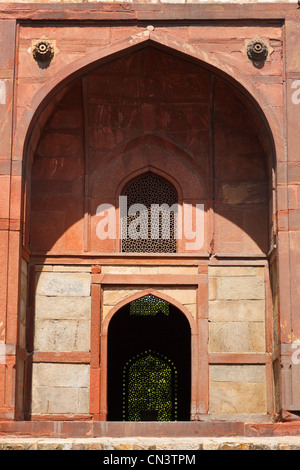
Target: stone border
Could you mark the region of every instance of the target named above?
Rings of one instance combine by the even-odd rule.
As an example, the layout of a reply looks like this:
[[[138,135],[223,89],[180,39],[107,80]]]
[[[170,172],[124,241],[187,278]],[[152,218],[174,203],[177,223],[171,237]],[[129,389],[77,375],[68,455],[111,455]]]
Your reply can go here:
[[[179,438],[175,439],[155,438],[141,438],[118,439],[99,438],[75,439],[38,439],[34,438],[18,439],[0,439],[0,451],[5,450],[73,450],[124,451],[150,451],[173,450],[192,451],[197,452],[201,450],[260,450],[300,450],[300,438],[295,438],[291,437],[287,438],[239,438],[235,439],[209,438]]]

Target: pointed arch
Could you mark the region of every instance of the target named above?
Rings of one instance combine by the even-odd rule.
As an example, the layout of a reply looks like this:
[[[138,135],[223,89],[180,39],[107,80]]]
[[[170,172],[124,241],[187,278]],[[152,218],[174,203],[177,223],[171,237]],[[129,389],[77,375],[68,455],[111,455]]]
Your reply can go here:
[[[276,154],[279,159],[284,161],[284,142],[281,125],[276,114],[264,96],[255,86],[250,79],[236,68],[203,49],[159,32],[147,30],[141,33],[128,37],[92,52],[65,67],[40,88],[26,107],[16,129],[15,142],[13,150],[15,159],[19,160],[23,159],[23,192],[26,193],[26,187],[30,186],[31,164],[36,147],[44,125],[49,114],[64,94],[68,86],[78,78],[81,77],[100,66],[139,50],[143,50],[150,46],[179,58],[196,64],[218,76],[225,82],[236,88],[242,97],[256,113],[255,117],[259,122],[264,136],[262,147],[268,149],[266,153],[269,163],[268,167],[275,166]],[[152,142],[167,150],[171,148],[183,157],[192,163],[191,155],[182,149],[157,135],[151,136]],[[196,174],[202,191],[199,198],[202,202],[205,198],[206,180],[197,164]],[[125,150],[143,140],[141,135],[136,142],[132,141],[124,144],[115,151],[119,152]],[[96,204],[95,199],[100,195],[96,194],[95,198],[91,197],[89,204]],[[273,213],[269,215],[275,220],[277,210],[273,207]],[[22,211],[26,220],[26,208],[22,207]],[[269,247],[263,246],[263,251],[268,252]],[[253,241],[260,246],[261,239]],[[194,166],[190,165],[190,169],[195,168],[195,162]],[[23,197],[24,204],[27,197]],[[272,189],[269,183],[270,194]],[[91,177],[96,179],[96,174]],[[99,184],[99,189],[104,186]],[[253,238],[251,232],[249,238]],[[146,140],[151,137],[146,136]],[[276,202],[274,197],[274,207]],[[113,151],[110,156],[114,155]]]
[[[162,137],[152,134],[143,134],[116,147],[104,158],[94,171],[91,180],[91,184],[90,186],[91,192],[90,196],[93,196],[93,188],[97,186],[97,177],[101,172],[101,168],[107,165],[109,162],[129,153],[130,152],[137,151],[141,152],[143,148],[146,148],[150,145],[155,148],[161,149],[172,155],[176,155],[182,162],[188,161],[192,167],[198,174],[204,190],[208,190],[207,184],[204,172],[201,166],[187,151],[182,149],[173,142]],[[157,166],[155,167],[149,163],[149,170],[170,181],[170,182],[176,189],[180,200],[183,199],[182,189],[177,180],[165,171]],[[146,171],[147,166],[142,166],[133,173],[127,176],[120,181],[116,192],[120,195],[120,188],[124,186],[131,179]]]
[[[196,363],[197,358],[192,358],[192,352],[196,351],[195,344],[195,335],[191,335],[191,328],[189,320],[182,310],[174,306],[174,302],[169,304],[171,314],[141,315],[131,315],[129,306],[132,302],[149,294],[155,297],[164,300],[169,298],[152,289],[146,289],[135,295],[129,296],[125,301],[119,302],[113,312],[110,312],[110,318],[106,318],[109,328],[103,330],[101,355],[102,359],[101,370],[103,380],[102,395],[102,403],[106,404],[107,420],[112,421],[123,419],[128,420],[141,420],[141,412],[155,411],[151,404],[146,401],[150,398],[143,388],[148,379],[140,374],[139,366],[134,372],[133,380],[139,375],[138,381],[143,385],[141,390],[138,383],[131,383],[137,394],[135,398],[131,395],[133,402],[132,415],[128,407],[130,400],[130,382],[128,375],[125,381],[127,397],[124,403],[124,374],[133,363],[133,358],[148,357],[151,351],[156,351],[156,358],[167,358],[166,364],[174,363],[178,372],[178,385],[176,380],[176,387],[178,386],[178,419],[186,421],[191,420],[191,410],[195,408],[191,403],[195,401],[196,387],[191,383],[196,377],[196,367],[192,370],[192,362]],[[167,392],[160,389],[159,373],[153,383],[149,377],[149,387],[153,387],[153,393]],[[166,420],[163,409],[155,408],[158,413],[156,420],[162,421]],[[177,412],[174,401],[172,407],[172,415],[167,420],[177,420]],[[134,416],[134,407],[139,409],[138,416]],[[172,387],[173,396],[175,382],[173,376]],[[124,405],[126,410],[126,416],[124,419]],[[105,337],[106,345],[102,344]],[[143,364],[147,368],[147,363]]]
[[[170,51],[197,63],[224,79],[238,88],[252,103],[269,134],[270,145],[274,158],[277,153],[277,159],[284,160],[284,139],[279,120],[266,98],[255,86],[247,76],[232,65],[210,53],[202,45],[201,48],[160,32],[146,30],[141,33],[136,34],[114,42],[107,46],[95,50],[76,60],[57,73],[40,88],[28,103],[17,128],[14,150],[14,158],[25,160],[29,149],[31,155],[40,135],[40,126],[36,124],[38,119],[46,120],[44,113],[54,106],[56,100],[61,98],[66,87],[77,78],[99,66],[136,50],[141,49],[149,45]]]
[[[161,178],[165,179],[168,183],[174,187],[177,193],[178,197],[178,203],[182,204],[183,198],[183,191],[181,186],[177,180],[171,175],[153,165],[149,165],[140,168],[132,173],[123,177],[118,186],[116,192],[118,198],[122,194],[124,190],[129,184],[143,175],[143,174],[150,173]],[[116,199],[116,203],[119,201]]]
[[[191,330],[191,335],[197,335],[197,328],[196,321],[186,307],[173,298],[167,295],[152,288],[148,288],[130,296],[122,300],[115,305],[108,313],[103,321],[102,330],[103,334],[107,335],[108,331],[108,327],[111,320],[115,314],[117,312],[123,307],[138,299],[146,296],[150,294],[158,298],[167,302],[175,307],[183,313],[187,319],[189,323]]]

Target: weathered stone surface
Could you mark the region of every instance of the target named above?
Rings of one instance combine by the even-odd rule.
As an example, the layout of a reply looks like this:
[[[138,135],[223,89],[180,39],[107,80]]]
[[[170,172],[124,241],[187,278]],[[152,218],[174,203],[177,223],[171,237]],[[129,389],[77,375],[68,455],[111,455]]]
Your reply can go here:
[[[247,204],[260,203],[265,201],[266,197],[266,187],[260,183],[241,183],[237,184],[223,184],[221,193],[222,195],[223,202],[231,204]]]
[[[78,297],[83,296],[90,296],[90,282],[91,278],[89,273],[55,273],[43,272],[37,274],[36,279],[36,291],[37,295],[56,296],[74,296]]]
[[[89,366],[81,364],[65,364],[37,363],[33,365],[33,386],[40,386],[71,387],[89,387]]]
[[[139,290],[135,289],[125,289],[116,287],[113,287],[109,288],[104,288],[103,291],[103,304],[107,306],[114,306],[114,305],[130,296],[135,294],[139,292]]]
[[[184,306],[190,313],[194,319],[196,319],[197,311],[197,307],[196,303],[192,304],[185,304]]]
[[[72,446],[72,450],[94,450],[98,451],[103,450],[105,449],[105,445],[104,443],[100,443],[96,441],[94,442],[90,441],[92,442],[78,442],[74,442]]]
[[[175,450],[188,450],[196,452],[200,450],[237,450],[242,451],[269,450],[300,450],[300,443],[299,438],[295,437],[256,437],[250,438],[242,437],[231,437],[215,438],[211,437],[173,438],[158,437],[148,438],[111,438],[107,437],[99,438],[84,438],[78,439],[66,438],[62,439],[54,438],[32,438],[28,437],[24,438],[4,438],[0,439],[0,450],[131,450],[154,451],[153,454],[158,450],[174,451]],[[118,458],[118,453],[114,455]]]
[[[104,265],[106,266],[102,266],[101,270],[102,274],[140,274],[141,268],[140,266],[126,266]]]
[[[231,300],[244,299],[253,300],[260,299],[264,299],[264,282],[263,278],[257,277],[225,277],[217,279],[217,299],[226,299]]]
[[[40,320],[36,322],[35,329],[34,346],[36,351],[59,351],[63,352],[82,351],[90,351],[90,321],[85,321],[65,320],[59,319],[61,320]]]
[[[113,307],[114,306],[108,305],[103,305],[102,309],[102,313],[103,319],[105,319],[109,313],[110,311]]]
[[[196,289],[184,287],[178,288],[158,288],[157,291],[170,297],[176,300],[183,305],[190,305],[196,303]],[[139,290],[133,288],[123,289],[125,288],[112,287],[106,288],[106,286],[103,290],[103,304],[107,306],[110,305],[112,306],[124,299],[139,292]]]
[[[156,289],[160,292],[178,301],[180,304],[185,305],[195,304],[196,302],[196,289],[187,287],[182,287],[180,288],[162,288]]]
[[[216,382],[245,382],[264,383],[266,378],[266,373],[264,365],[210,365],[209,372],[210,380]]]
[[[73,296],[67,297],[53,297],[36,295],[35,304],[35,317],[37,322],[42,319],[63,320],[70,319],[77,320],[86,320],[90,319],[91,309],[91,301],[90,297],[77,297]]]
[[[259,322],[263,322],[265,319],[265,304],[264,300],[217,300],[209,303],[209,318],[211,322],[252,322],[250,321]]]
[[[89,366],[80,364],[54,364],[40,363],[33,365],[32,402],[32,410],[33,414],[49,414],[72,413],[76,414],[89,412]]]
[[[264,383],[242,382],[218,382],[210,381],[209,404],[209,409],[210,413],[222,414],[233,413],[251,413],[262,414],[266,413],[266,387]]]
[[[113,265],[104,265],[101,272],[104,274],[165,274],[176,275],[185,274],[190,275],[194,274],[198,274],[198,266],[145,266],[147,265],[141,266],[137,265],[133,266],[125,266],[121,265],[117,266]]]
[[[72,414],[89,413],[89,390],[86,388],[52,387],[34,387],[32,397],[32,414]]]
[[[264,271],[264,268],[253,266],[209,266],[209,277],[233,277],[254,276],[263,275]]]
[[[265,326],[263,322],[214,322],[209,324],[209,350],[212,352],[265,352]]]
[[[25,442],[18,442],[10,441],[12,442],[0,443],[0,450],[3,451],[17,451],[34,450],[38,450],[38,446],[37,442],[31,443],[33,444],[28,444],[25,440]],[[49,446],[49,451],[51,448],[51,444],[46,444],[44,445]]]
[[[39,13],[34,6],[26,8],[5,8],[3,12],[1,70],[1,100],[3,123],[2,147],[9,155],[12,148],[17,148],[16,158],[23,156],[23,130],[25,135],[28,122],[20,120],[26,105],[35,136],[41,133],[40,145],[34,157],[32,179],[24,180],[24,186],[31,186],[31,226],[27,231],[30,236],[32,252],[52,255],[58,251],[64,259],[71,253],[76,256],[110,250],[113,258],[115,246],[93,241],[93,228],[82,225],[81,220],[90,221],[84,203],[87,195],[110,192],[115,196],[120,182],[145,162],[173,177],[183,189],[183,197],[190,201],[200,192],[205,198],[207,187],[217,191],[208,195],[216,206],[208,208],[215,219],[207,224],[214,232],[214,246],[209,239],[204,253],[213,248],[219,253],[242,255],[269,253],[269,228],[268,205],[260,191],[271,179],[271,170],[267,169],[264,143],[268,141],[267,126],[256,125],[250,100],[234,86],[235,78],[248,82],[250,95],[253,86],[253,101],[260,103],[255,87],[265,95],[267,116],[280,159],[280,149],[287,143],[288,151],[287,160],[294,160],[295,166],[287,171],[288,180],[299,183],[299,174],[296,111],[290,112],[289,105],[294,77],[288,78],[284,72],[297,73],[299,61],[296,45],[299,34],[296,8],[269,8],[252,5],[239,8],[205,7],[204,11],[193,6],[167,7],[156,3],[155,7],[124,8],[117,5],[105,5],[98,9],[68,6],[66,14],[61,6],[40,7],[44,13]],[[211,312],[210,344],[218,350],[240,351],[261,350],[263,331],[263,278],[258,283],[253,266],[237,276],[238,267],[213,279],[210,284]],[[46,128],[34,110],[49,83],[90,52],[103,50],[112,42],[144,30],[142,18],[156,17],[158,34],[171,47],[170,31],[175,49],[180,47],[180,40],[186,41],[185,52],[189,54],[196,43],[197,51],[208,50],[210,56],[236,66],[237,76],[232,66],[233,87],[190,58],[184,61],[184,54],[163,54],[159,48],[144,48],[131,54],[123,49],[120,60],[109,61],[98,69],[85,75],[83,91],[81,79],[77,89],[70,94],[68,89],[57,107],[54,100],[50,103]],[[81,341],[87,341],[89,311],[82,298],[90,299],[84,284],[64,277],[65,281],[49,282],[49,278],[40,287],[45,306],[37,305],[36,345],[42,349],[64,348],[84,349],[88,346],[74,339],[78,332]],[[7,262],[14,251],[10,240],[10,257],[1,255],[1,262],[0,329],[1,337],[21,335],[16,340],[21,347],[25,344],[25,310],[24,289],[16,284],[14,290],[9,286],[12,278],[20,279],[19,273]],[[99,181],[111,184],[95,184],[95,189],[88,186],[94,177],[89,172],[97,169],[107,156],[126,142],[126,152],[138,135],[159,135],[167,149],[165,153],[140,151],[140,142],[136,153],[119,159],[105,172],[105,164],[101,168]],[[57,42],[59,53],[49,68],[42,70],[33,63],[28,52],[32,38],[44,34]],[[1,224],[13,224],[8,215],[20,214],[21,191],[8,191],[10,164],[6,154],[1,166],[3,196],[0,201],[0,213],[5,217]],[[264,67],[259,69],[248,63],[242,50],[246,39],[251,39],[258,33],[265,35],[272,46],[272,53]],[[293,261],[291,275],[294,285],[281,288],[281,313],[293,321],[293,331],[297,333],[297,262]],[[18,23],[18,36],[9,19],[20,15],[29,20],[40,15],[49,19],[66,18],[59,26],[42,20],[38,25]],[[174,291],[169,295],[180,302],[196,317],[196,296]],[[87,29],[74,25],[71,18],[88,18],[95,13],[98,19],[102,12],[107,21],[101,28],[87,22]],[[196,171],[210,176],[209,143],[215,147],[214,180],[202,181]],[[175,267],[138,266],[139,273],[172,274]],[[279,258],[280,278],[288,278],[281,268],[288,265],[286,244],[283,258]],[[277,123],[290,123],[287,141],[281,137]],[[285,101],[288,117],[281,111],[283,82],[289,91]],[[274,18],[284,19],[285,11],[295,19],[286,22],[286,35],[281,23],[275,24]],[[16,304],[12,301],[14,291],[21,294],[20,325]],[[289,221],[296,230],[300,227],[298,213],[291,212]],[[70,274],[69,267],[52,266],[49,272]],[[12,115],[15,119],[16,142],[10,142]],[[29,133],[28,149],[34,149],[37,142]],[[11,391],[16,388],[13,379],[7,396],[14,401]],[[108,22],[110,17],[119,19],[116,28]],[[16,96],[12,96],[13,79],[18,84]],[[248,24],[249,12],[259,19]],[[52,303],[48,299],[63,299],[64,304]],[[3,237],[0,251],[8,253]],[[194,17],[192,26],[181,20]],[[287,308],[293,291],[292,312]],[[262,24],[258,25],[265,8],[267,12]],[[7,306],[5,291],[6,286],[10,287]],[[196,22],[204,13],[206,23]],[[84,153],[90,156],[88,164],[84,164]],[[173,19],[171,31],[166,20]],[[103,307],[104,314],[112,305],[108,304]],[[13,162],[12,171],[21,171]],[[216,95],[211,94],[213,80]],[[289,326],[283,323],[286,336]],[[189,157],[193,162],[188,172]],[[80,103],[84,95],[85,109]],[[18,362],[16,371],[23,371]],[[182,18],[176,25],[175,16]],[[247,207],[232,207],[241,203]],[[178,151],[169,152],[173,145]],[[126,25],[126,17],[132,21]],[[31,174],[26,170],[24,177]]]
[[[218,450],[224,451],[227,450],[231,450],[229,451],[236,450],[240,451],[244,450],[249,451],[250,449],[250,445],[245,443],[224,443],[226,444],[221,444],[218,448]]]
[[[210,277],[209,280],[209,300],[211,301],[216,300],[217,296],[217,278]]]

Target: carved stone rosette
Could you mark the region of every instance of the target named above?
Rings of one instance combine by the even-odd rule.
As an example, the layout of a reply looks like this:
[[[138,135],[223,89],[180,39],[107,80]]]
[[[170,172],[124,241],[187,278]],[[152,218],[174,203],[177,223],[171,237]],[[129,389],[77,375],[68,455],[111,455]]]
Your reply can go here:
[[[38,62],[49,62],[53,59],[54,55],[55,49],[54,45],[49,41],[44,39],[37,41],[33,47],[32,48],[32,54],[34,59]]]
[[[247,49],[247,55],[250,60],[257,63],[257,62],[261,62],[265,61],[268,57],[269,52],[267,43],[261,39],[257,38],[255,38],[248,44]]]

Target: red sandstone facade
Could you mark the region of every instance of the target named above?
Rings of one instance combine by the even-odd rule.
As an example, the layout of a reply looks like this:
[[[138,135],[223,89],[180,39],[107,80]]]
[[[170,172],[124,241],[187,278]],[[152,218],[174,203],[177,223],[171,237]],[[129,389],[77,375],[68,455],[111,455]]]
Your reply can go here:
[[[300,411],[300,390],[297,342],[300,337],[299,243],[300,239],[299,158],[300,107],[299,10],[292,4],[223,5],[191,5],[91,4],[73,5],[2,4],[0,8],[0,111],[1,115],[0,164],[0,280],[0,340],[5,344],[0,365],[0,425],[2,432],[29,427],[24,421],[36,421],[37,433],[53,433],[52,421],[80,421],[83,435],[92,427],[97,435],[97,422],[108,420],[108,340],[110,320],[127,304],[150,293],[172,304],[187,318],[191,333],[191,365],[190,428],[182,432],[220,432],[209,426],[222,420],[226,433],[239,434],[243,422],[269,423],[296,419]],[[187,248],[187,239],[179,240],[176,253],[121,253],[120,240],[100,240],[96,235],[98,205],[107,203],[119,210],[118,199],[128,184],[148,172],[163,178],[176,189],[179,205],[204,204],[204,245],[198,250]],[[34,45],[43,37],[53,45],[54,56],[45,67],[33,58]],[[268,52],[264,61],[256,65],[247,55],[247,45],[255,38],[264,39]],[[76,342],[70,333],[76,318],[62,312],[73,295],[78,303],[69,305],[69,310],[83,306],[76,319]],[[68,398],[68,404],[56,402],[56,381]],[[223,377],[231,371],[235,376],[230,382]],[[272,429],[272,424],[260,425],[262,429]],[[76,380],[63,382],[68,374]],[[69,409],[74,396],[78,403]]]

